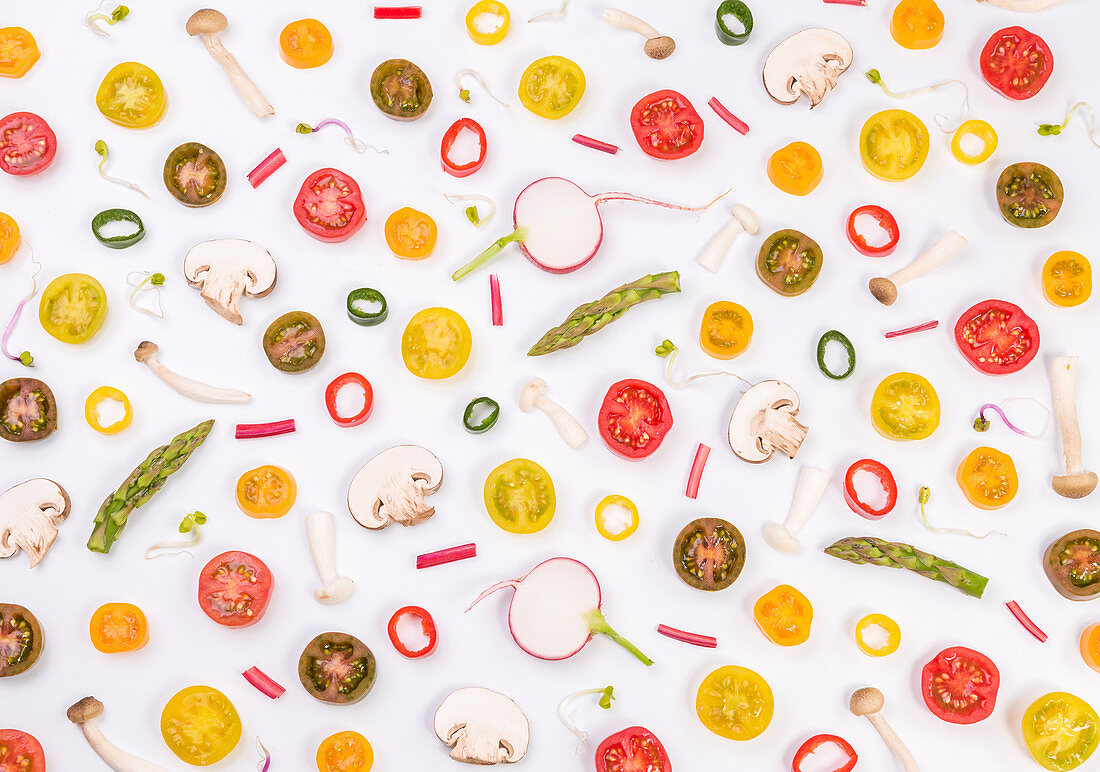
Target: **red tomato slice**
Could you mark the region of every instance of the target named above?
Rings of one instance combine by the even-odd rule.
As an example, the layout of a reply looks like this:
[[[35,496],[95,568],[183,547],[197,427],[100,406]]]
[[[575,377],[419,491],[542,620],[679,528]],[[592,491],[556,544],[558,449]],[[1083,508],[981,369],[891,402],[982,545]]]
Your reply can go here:
[[[685,158],[698,150],[703,140],[704,126],[701,118],[689,100],[678,92],[666,89],[652,93],[638,101],[631,111],[630,122],[633,133],[642,150],[651,157],[666,160]]]
[[[599,433],[609,448],[618,454],[632,460],[644,458],[655,452],[672,426],[673,420],[669,404],[663,392],[657,387],[643,380],[627,379],[613,384],[605,396],[598,415]]]
[[[974,650],[963,647],[952,647],[942,651],[931,661],[925,665],[922,671],[922,692],[926,705],[935,716],[949,723],[960,724],[972,724],[989,717],[994,710],[1000,680],[998,668],[988,657]]]
[[[340,242],[348,239],[358,231],[367,220],[360,187],[350,175],[333,168],[325,168],[316,171],[304,180],[293,206],[293,212],[299,223],[308,234],[323,242]]]
[[[595,754],[595,765],[597,772],[672,772],[671,761],[661,741],[649,730],[640,726],[634,726],[613,734],[600,743]]]
[[[199,576],[198,595],[199,605],[212,620],[226,627],[248,627],[260,621],[267,609],[273,587],[273,576],[265,563],[253,555],[240,551],[229,551],[216,556],[207,563]]]
[[[0,119],[0,170],[16,176],[37,174],[46,169],[53,161],[57,148],[56,136],[45,120],[35,114],[27,112],[17,112]]]
[[[981,52],[980,66],[983,77],[991,87],[1010,99],[1027,100],[1041,91],[1054,70],[1054,57],[1046,42],[1039,36],[1021,27],[1015,26],[1000,30],[993,34]]]
[[[955,340],[964,357],[977,369],[985,373],[994,375],[1012,373],[1022,369],[1037,355],[1040,344],[1040,334],[1036,323],[1017,306],[1006,301],[991,299],[974,305],[961,315],[954,328]]]
[[[28,733],[14,729],[0,729],[0,772],[46,772],[45,755],[42,746],[35,737]]]

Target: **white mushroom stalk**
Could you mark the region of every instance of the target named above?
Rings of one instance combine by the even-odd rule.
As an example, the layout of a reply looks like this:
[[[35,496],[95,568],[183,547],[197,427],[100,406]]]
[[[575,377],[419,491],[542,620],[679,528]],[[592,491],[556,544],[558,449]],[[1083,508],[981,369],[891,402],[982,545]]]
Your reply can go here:
[[[326,511],[317,511],[306,516],[305,523],[307,538],[312,558],[323,586],[314,590],[314,598],[322,604],[331,605],[346,599],[353,592],[354,583],[351,579],[338,575],[335,566],[335,528],[333,515]]]
[[[851,66],[854,57],[852,47],[843,36],[831,30],[819,28],[810,28],[795,34],[783,41],[768,55],[763,68],[763,78],[765,89],[772,99],[781,104],[795,104],[804,94],[810,100],[811,109],[819,104],[827,93],[836,87],[840,76]]]
[[[1054,6],[1063,1],[1061,0],[976,0],[979,2],[987,1],[989,4],[1003,9],[1022,12],[1038,12]]]
[[[887,746],[891,750],[906,772],[919,772],[919,768],[911,753],[881,714],[881,710],[884,706],[884,697],[880,690],[872,687],[865,687],[854,692],[850,699],[850,712],[857,716],[865,716],[871,723],[880,735]]]
[[[214,239],[201,242],[190,249],[184,258],[183,269],[184,276],[190,286],[200,290],[200,295],[210,308],[227,320],[237,325],[243,325],[243,318],[239,310],[239,302],[242,297],[262,298],[273,292],[277,279],[277,266],[269,251],[253,242],[242,239]]]
[[[144,364],[159,378],[181,395],[200,402],[213,403],[238,404],[246,403],[251,399],[251,395],[244,392],[216,387],[180,375],[161,364],[157,358],[159,347],[150,341],[142,341],[134,352],[135,360]]]
[[[818,505],[829,484],[830,476],[827,472],[813,467],[803,467],[800,471],[793,497],[786,519],[782,524],[769,523],[764,526],[763,532],[765,540],[773,549],[786,554],[794,554],[801,548],[797,535]]]
[[[742,394],[732,413],[728,430],[728,440],[733,453],[743,460],[752,463],[763,463],[770,459],[777,450],[794,459],[809,429],[797,420],[799,412],[799,396],[792,386],[780,381],[768,380],[755,384]]]
[[[95,698],[89,695],[68,708],[67,717],[73,723],[79,725],[88,743],[94,752],[115,772],[169,772],[165,768],[124,751],[113,744],[104,736],[98,724],[98,719],[103,715],[104,705]]]
[[[1100,143],[1097,139],[1095,128],[1095,114],[1091,105],[1082,101],[1076,103],[1072,106],[1061,124],[1042,124],[1037,128],[1037,133],[1042,136],[1058,136],[1066,127],[1079,110],[1083,113],[1087,122],[1088,134],[1090,140],[1094,146],[1100,147]]]
[[[643,48],[644,53],[649,57],[656,60],[664,59],[670,56],[675,50],[675,41],[670,37],[661,34],[653,27],[638,17],[617,9],[607,8],[602,15],[603,20],[611,26],[637,33],[646,39]]]
[[[11,487],[0,495],[0,559],[13,557],[21,550],[26,552],[32,569],[39,564],[56,539],[58,532],[57,526],[67,518],[71,505],[67,491],[55,482],[44,478],[35,478]]]
[[[1052,477],[1051,484],[1056,493],[1066,498],[1077,499],[1087,497],[1097,486],[1098,478],[1096,472],[1086,471],[1083,464],[1082,437],[1076,409],[1076,373],[1078,361],[1078,356],[1056,357],[1051,366],[1051,377],[1054,413],[1062,438],[1062,446],[1065,463],[1065,474]]]
[[[752,383],[729,371],[707,371],[694,374],[682,380],[677,380],[674,375],[675,363],[679,353],[679,348],[669,339],[664,339],[655,349],[655,354],[659,357],[666,359],[665,375],[666,381],[671,387],[679,390],[685,388],[694,382],[698,380],[716,376],[730,376],[750,386]]]
[[[465,102],[470,102],[470,90],[463,85],[463,78],[468,77],[474,78],[491,98],[505,108],[510,108],[511,105],[497,97],[492,91],[480,73],[476,70],[468,68],[457,72],[455,78],[455,83],[459,90],[459,96]]]
[[[601,695],[598,704],[601,709],[608,710],[612,707],[612,702],[615,698],[612,684],[602,688],[581,690],[568,695],[559,703],[557,712],[560,722],[572,733],[578,738],[578,744],[576,748],[576,755],[584,753],[587,748],[589,733],[579,728],[575,722],[575,718],[578,708],[571,708],[574,702],[589,695]]]
[[[953,229],[908,265],[900,269],[887,277],[875,277],[870,280],[868,286],[870,292],[880,303],[889,306],[896,302],[899,288],[904,284],[931,274],[940,268],[959,253],[968,244],[967,239]]]
[[[199,36],[210,55],[223,67],[230,81],[244,99],[251,111],[258,117],[265,117],[273,115],[275,110],[221,42],[219,35],[227,29],[228,22],[223,13],[213,9],[199,9],[189,18],[185,26],[187,33],[191,36]]]
[[[530,737],[528,719],[516,703],[505,695],[481,687],[467,687],[451,693],[438,708],[434,717],[434,728],[438,738],[452,749],[449,757],[460,762],[482,765],[519,762],[526,754]]]
[[[731,221],[713,237],[696,259],[697,264],[712,272],[717,272],[733,244],[741,233],[756,234],[759,229],[759,222],[756,214],[747,206],[737,204],[730,207],[729,211],[732,217]]]
[[[531,412],[536,409],[540,410],[549,418],[560,435],[571,448],[575,450],[581,447],[588,439],[588,434],[576,419],[560,405],[546,396],[547,384],[542,378],[534,378],[526,383],[520,393],[518,401],[520,407],[523,412]]]
[[[933,116],[937,125],[943,132],[953,134],[969,116],[969,92],[968,87],[963,81],[956,79],[938,82],[922,87],[902,92],[895,92],[886,85],[877,69],[867,70],[866,76],[869,81],[878,86],[888,96],[895,99],[906,99],[929,94],[954,85],[962,86],[963,92],[963,100],[961,116],[956,122],[952,123],[943,115],[938,113]]]
[[[439,459],[425,448],[415,445],[399,445],[383,451],[372,458],[357,471],[349,486],[347,500],[348,508],[354,519],[365,528],[377,530],[395,522],[403,526],[413,526],[425,521],[434,515],[436,509],[425,502],[425,497],[436,492],[440,488],[443,478],[443,466]]]

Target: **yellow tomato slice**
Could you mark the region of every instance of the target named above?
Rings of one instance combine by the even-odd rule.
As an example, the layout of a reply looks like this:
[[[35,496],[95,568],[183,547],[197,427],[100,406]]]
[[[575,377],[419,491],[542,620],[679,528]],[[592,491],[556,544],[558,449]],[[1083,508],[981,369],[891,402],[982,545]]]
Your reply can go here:
[[[639,513],[635,504],[627,497],[620,495],[607,495],[597,505],[595,511],[595,524],[598,532],[603,538],[613,541],[622,541],[635,533],[640,523]]]
[[[437,226],[433,218],[425,213],[405,206],[391,214],[385,224],[384,231],[387,244],[394,255],[402,259],[419,260],[430,256],[434,250],[437,239]]]
[[[966,498],[975,506],[987,510],[998,509],[1008,504],[1015,496],[1019,488],[1018,476],[1014,463],[1009,455],[991,447],[982,446],[975,449],[961,462],[957,470],[956,479]]]
[[[401,350],[404,363],[410,372],[419,377],[427,379],[443,379],[456,375],[467,364],[472,348],[472,335],[469,327],[461,315],[447,308],[435,307],[422,310],[414,315],[407,325],[402,335]]]
[[[161,120],[167,108],[167,98],[164,86],[157,73],[147,66],[137,62],[126,62],[117,65],[108,72],[98,88],[95,101],[101,113],[112,122],[127,128],[142,129],[152,127]]]
[[[208,686],[199,685],[183,689],[172,697],[163,709],[160,722],[162,737],[170,749],[184,762],[196,766],[205,766],[220,761],[234,749],[240,740],[242,727],[238,713],[228,698],[218,690]]]
[[[703,351],[712,357],[722,360],[733,359],[745,351],[751,341],[754,329],[752,316],[742,305],[728,301],[719,301],[709,305],[703,315],[700,330],[700,345]]]
[[[805,642],[809,638],[813,614],[812,603],[800,591],[789,585],[779,585],[759,598],[754,606],[753,615],[758,627],[765,636],[775,644],[783,646],[794,646]]]
[[[1045,263],[1042,272],[1042,283],[1044,295],[1049,302],[1058,307],[1071,307],[1079,305],[1087,301],[1091,295],[1093,281],[1091,264],[1085,256],[1075,251],[1060,251],[1051,255]]]
[[[871,418],[874,427],[884,438],[901,441],[918,440],[929,437],[938,427],[940,419],[940,403],[937,393],[928,380],[914,373],[900,372],[886,377],[876,388],[871,401]]]
[[[866,170],[879,179],[890,181],[903,181],[912,177],[921,169],[927,159],[930,148],[930,137],[926,126],[917,116],[905,110],[891,109],[874,114],[865,122],[860,135],[860,156]]]
[[[902,47],[913,50],[929,49],[935,46],[942,40],[945,29],[944,15],[934,0],[901,0],[893,11],[890,28],[891,36]]]
[[[285,26],[280,35],[280,54],[284,61],[293,67],[302,69],[319,67],[330,60],[334,52],[334,42],[331,33],[323,23],[315,19],[307,18],[291,22]]]
[[[85,417],[88,424],[99,433],[110,435],[116,434],[127,428],[131,423],[133,417],[132,406],[126,394],[117,388],[106,386],[100,386],[90,393],[85,402]],[[121,405],[123,410],[123,415],[116,420],[108,424],[103,424],[101,419],[100,410],[104,403],[110,403]]]
[[[900,645],[901,639],[901,630],[897,623],[891,618],[881,614],[874,613],[865,616],[857,623],[855,631],[856,642],[861,651],[870,656],[881,657],[894,653]]]
[[[805,142],[798,141],[790,144],[774,152],[770,157],[767,164],[768,177],[775,187],[784,192],[799,196],[806,196],[819,185],[823,178],[823,162],[820,154],[813,146]]]
[[[18,250],[20,243],[20,230],[18,225],[14,218],[7,214],[0,212],[0,265],[10,261]]]
[[[951,146],[952,153],[956,160],[967,165],[979,165],[988,160],[994,153],[998,145],[998,136],[993,126],[984,120],[970,119],[961,124],[952,137]],[[965,145],[981,142],[981,150],[974,152],[970,152]]]
[[[369,772],[373,766],[374,756],[372,746],[364,736],[354,731],[342,731],[327,737],[317,749],[316,762],[319,772]]]
[[[470,38],[480,45],[494,45],[501,42],[508,33],[510,25],[510,16],[508,8],[502,3],[497,0],[480,0],[469,9],[465,19],[465,25]]]
[[[1043,767],[1054,772],[1066,772],[1077,768],[1086,762],[1100,744],[1100,718],[1089,704],[1077,696],[1064,692],[1053,692],[1040,697],[1025,711],[1022,721],[1022,732],[1024,741],[1036,762]]]
[[[91,641],[96,649],[105,653],[119,653],[135,651],[144,647],[148,641],[148,625],[145,615],[139,607],[128,603],[115,602],[102,605],[93,613],[89,628]]]
[[[278,518],[288,513],[295,503],[297,490],[295,478],[286,469],[273,465],[264,465],[243,473],[236,484],[236,499],[239,506],[244,513],[254,518]]]
[[[701,683],[696,696],[696,708],[698,717],[707,729],[725,738],[740,741],[750,740],[760,735],[770,724],[774,711],[774,699],[772,691],[766,680],[754,671],[740,666],[728,665],[714,670]]]
[[[33,35],[27,29],[16,26],[0,28],[0,77],[19,78],[26,74],[40,58],[40,51]]]
[[[586,82],[583,70],[574,62],[562,56],[546,56],[535,61],[529,65],[521,76],[518,95],[523,106],[538,116],[550,119],[560,119],[577,107],[585,91]]]
[[[39,320],[44,330],[55,338],[63,342],[75,344],[86,342],[98,332],[105,318],[108,306],[106,293],[102,285],[92,276],[74,273],[60,276],[51,281],[43,291],[39,306]]]
[[[483,491],[483,499],[486,510],[496,525],[508,532],[518,534],[533,534],[547,527],[553,518],[556,508],[556,494],[552,479],[547,471],[537,463],[528,459],[515,458],[500,465],[487,475]]]

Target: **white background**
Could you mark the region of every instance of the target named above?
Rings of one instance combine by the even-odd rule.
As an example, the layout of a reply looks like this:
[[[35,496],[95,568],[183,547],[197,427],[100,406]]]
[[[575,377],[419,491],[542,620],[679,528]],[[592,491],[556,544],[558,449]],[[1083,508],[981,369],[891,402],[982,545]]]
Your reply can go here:
[[[1040,295],[1039,268],[1053,250],[1094,248],[1096,151],[1076,123],[1061,138],[1039,139],[1034,128],[1094,92],[1096,10],[1078,0],[1036,16],[1016,15],[967,0],[946,1],[947,37],[932,52],[905,52],[887,34],[891,2],[858,9],[807,0],[753,1],[757,25],[748,45],[727,48],[714,38],[712,1],[671,4],[639,0],[627,6],[678,40],[675,56],[659,63],[642,56],[640,39],[599,22],[602,5],[576,0],[564,21],[525,24],[543,0],[512,0],[513,30],[499,47],[479,48],[462,31],[466,5],[428,0],[422,21],[374,22],[364,0],[233,2],[225,42],[277,109],[274,119],[254,119],[200,43],[183,32],[191,3],[132,1],[132,16],[102,40],[81,26],[84,4],[5,4],[2,22],[31,28],[44,54],[29,76],[0,84],[0,113],[28,109],[48,119],[61,142],[56,162],[40,177],[0,179],[0,209],[14,215],[44,266],[39,286],[63,272],[91,272],[107,287],[112,308],[93,342],[71,347],[43,334],[29,305],[12,344],[37,356],[33,373],[5,362],[0,377],[35,375],[51,385],[59,401],[60,428],[48,441],[0,448],[0,487],[34,476],[53,477],[71,493],[73,512],[45,563],[28,573],[23,555],[0,564],[0,597],[32,608],[46,629],[46,651],[32,672],[0,682],[0,723],[36,734],[55,770],[99,768],[64,709],[89,693],[106,703],[104,731],[119,744],[172,769],[183,767],[159,739],[158,712],[176,690],[200,682],[224,690],[244,718],[245,738],[219,768],[249,770],[256,734],[273,750],[274,769],[309,770],[319,740],[340,729],[357,729],[375,745],[378,769],[455,769],[430,727],[435,706],[454,688],[480,684],[512,695],[532,721],[528,769],[591,769],[554,715],[567,692],[614,683],[619,700],[608,714],[585,703],[578,718],[596,740],[634,723],[656,731],[679,769],[783,769],[806,737],[825,730],[848,737],[868,771],[895,767],[870,725],[846,710],[853,689],[873,683],[887,695],[886,714],[926,770],[1035,769],[1019,736],[1024,708],[1048,690],[1069,690],[1100,707],[1100,677],[1081,662],[1076,642],[1097,608],[1062,600],[1042,574],[1042,554],[1054,537],[1095,522],[1095,501],[1061,500],[1048,483],[1062,468],[1057,433],[1034,442],[996,425],[984,436],[969,427],[979,403],[1026,395],[1050,402],[1046,370],[1053,355],[1082,354],[1079,395],[1087,464],[1100,465],[1096,300],[1074,310],[1054,309]],[[755,339],[733,368],[749,379],[779,378],[796,385],[810,434],[797,460],[747,466],[729,452],[724,431],[737,391],[727,378],[668,394],[677,424],[657,454],[635,465],[611,454],[597,436],[594,417],[608,384],[628,376],[664,383],[653,345],[668,336],[683,346],[683,371],[713,366],[695,345],[700,314],[723,297],[744,304],[756,319]],[[628,204],[603,206],[607,238],[597,259],[575,275],[544,275],[511,248],[493,266],[503,287],[505,327],[490,327],[487,269],[452,285],[450,271],[509,229],[510,202],[523,186],[544,175],[566,175],[591,192],[619,190],[697,204],[728,188],[760,214],[763,234],[738,242],[717,278],[692,263],[697,251],[727,219],[720,206],[698,217]],[[522,653],[507,636],[504,595],[461,613],[478,591],[558,553],[585,560],[602,580],[609,621],[658,661],[648,670],[605,639],[565,662],[545,663]],[[866,116],[887,106],[912,108],[934,130],[933,113],[958,111],[955,90],[898,106],[862,78],[872,65],[898,90],[956,76],[970,84],[972,113],[994,123],[1002,141],[994,161],[976,169],[956,163],[938,131],[925,169],[904,185],[878,182],[861,169],[855,139]],[[349,518],[344,501],[351,474],[375,452],[404,441],[423,444],[441,456],[447,472],[432,521],[415,528],[364,532]],[[244,237],[269,247],[279,264],[279,285],[269,298],[242,303],[246,324],[237,329],[208,309],[181,277],[182,256],[195,242],[214,237]],[[853,42],[857,62],[819,108],[774,105],[759,84],[762,60],[779,39],[812,24],[833,27]],[[151,448],[209,416],[219,420],[206,445],[131,522],[108,557],[84,548],[95,510]],[[995,379],[972,370],[955,348],[950,330],[961,311],[991,296],[1019,303],[1043,330],[1041,355],[1022,373]],[[920,666],[950,644],[971,646],[994,658],[1004,679],[994,716],[971,728],[947,725],[927,712],[918,689]],[[232,547],[254,552],[275,570],[278,585],[264,621],[247,631],[221,628],[205,617],[195,601],[196,573],[209,557]],[[759,739],[737,744],[707,732],[693,714],[699,680],[723,663],[747,666],[766,676],[776,694],[775,720]],[[523,352],[572,308],[646,272],[681,269],[685,293],[645,305],[575,349],[531,361]],[[308,697],[296,681],[297,654],[316,633],[334,628],[369,643],[379,660],[376,689],[355,707],[330,707]],[[452,74],[472,65],[510,102],[526,64],[554,52],[582,65],[589,85],[580,108],[558,123],[500,107],[474,85],[472,105],[459,102]],[[512,456],[529,456],[552,472],[559,511],[547,530],[527,538],[500,532],[485,515],[480,492],[488,470]],[[676,578],[669,557],[672,539],[687,520],[717,514],[737,524],[748,541],[748,565],[734,587],[715,595],[694,591]],[[836,538],[864,533],[915,544],[992,577],[981,602],[906,572],[848,565],[819,552]],[[433,304],[455,308],[474,328],[474,356],[460,376],[444,382],[418,381],[400,364],[399,333],[413,312]],[[289,204],[306,174],[330,164],[353,174],[362,186],[370,220],[357,236],[339,246],[315,242],[293,220]],[[992,32],[1016,22],[1044,35],[1058,64],[1040,97],[1012,104],[981,82],[976,55]],[[704,147],[688,160],[662,164],[641,154],[628,131],[627,113],[640,96],[666,86],[683,91],[707,122]],[[927,441],[904,445],[879,438],[867,419],[869,396],[882,376],[906,368],[929,377],[943,401],[942,427]],[[1017,160],[1042,160],[1062,175],[1067,202],[1054,225],[1029,233],[1002,222],[991,191],[1000,169]],[[106,122],[93,105],[96,86],[111,66],[132,59],[155,68],[170,94],[167,116],[151,131],[131,132]],[[804,230],[825,248],[825,269],[810,293],[783,299],[755,279],[751,265],[762,237],[785,226]],[[159,176],[167,152],[189,139],[207,143],[223,156],[232,178],[223,200],[208,209],[186,210],[165,192]],[[329,344],[322,364],[303,376],[274,372],[260,350],[261,333],[275,316],[302,307],[322,320]],[[968,505],[953,479],[958,462],[979,443],[1009,451],[1019,468],[1021,492],[1007,509],[987,514]],[[436,98],[423,120],[390,122],[373,107],[366,89],[373,67],[389,57],[409,57],[431,76]],[[784,516],[801,462],[829,469],[835,479],[793,558],[776,554],[761,540],[761,525]],[[756,630],[750,614],[755,598],[783,581],[802,589],[815,604],[813,635],[797,649],[775,647]],[[338,567],[357,581],[355,595],[338,607],[318,606],[302,520],[316,508],[337,514]],[[897,509],[872,524],[850,513],[835,482],[852,461],[868,455],[889,464],[902,487]],[[239,473],[262,463],[282,464],[298,478],[298,504],[279,521],[253,521],[236,509],[232,490]],[[893,308],[879,306],[865,290],[868,278],[896,270],[953,227],[969,237],[969,248],[937,275],[905,287]],[[151,620],[151,643],[135,655],[100,655],[88,642],[87,621],[97,605],[119,599],[139,604]],[[206,406],[179,397],[132,360],[131,352],[142,338],[159,343],[165,365],[255,395],[247,406]],[[763,172],[767,154],[797,138],[813,143],[825,157],[825,182],[800,200],[773,189]],[[422,263],[398,262],[386,250],[381,227],[389,213],[406,204],[428,211],[440,225],[439,247]],[[844,218],[862,203],[882,203],[896,215],[904,235],[893,258],[861,258],[845,242]],[[438,169],[439,139],[462,114],[477,118],[489,133],[489,161],[476,176],[456,182]],[[293,70],[278,57],[278,31],[304,14],[321,18],[336,35],[336,55],[319,70]],[[519,413],[514,395],[536,373],[594,435],[580,452],[569,451],[542,416]],[[349,368],[363,372],[375,386],[375,415],[360,429],[337,429],[323,410],[323,387]],[[396,607],[426,605],[440,626],[440,649],[427,660],[404,661],[387,642],[384,625]],[[83,399],[103,383],[122,388],[134,403],[134,425],[119,436],[98,436],[83,421]],[[141,245],[119,252],[105,250],[88,233],[92,215],[114,205],[136,209],[149,231]],[[593,530],[592,507],[609,492],[629,495],[640,507],[643,526],[625,543],[606,542]],[[859,351],[856,373],[843,383],[823,379],[813,359],[817,338],[831,327],[847,332]],[[904,640],[896,655],[872,660],[856,650],[852,626],[872,610],[898,619]],[[167,321],[140,316],[126,307],[125,275],[138,268],[165,272]],[[146,546],[171,537],[182,515],[199,508],[210,516],[194,559],[142,560]],[[389,322],[360,328],[344,316],[344,296],[357,286],[376,286],[390,301]],[[982,541],[926,532],[916,519],[916,490],[930,484],[935,522],[1010,534]],[[498,427],[480,438],[465,434],[459,419],[468,400],[485,393],[504,406]],[[293,127],[338,116],[390,155],[355,155],[334,129],[303,138]],[[479,192],[496,198],[502,213],[476,231],[443,192]],[[470,540],[479,544],[477,560],[417,572],[415,554]],[[251,442],[232,439],[234,423],[295,417],[296,434]],[[111,148],[110,172],[140,181],[152,201],[98,179],[92,145],[101,137]],[[718,636],[716,652],[686,647],[655,634],[658,622]],[[26,252],[0,270],[7,308],[24,289],[31,267]],[[698,442],[714,447],[697,502],[682,493]],[[256,191],[243,177],[277,145],[290,161]],[[289,688],[273,703],[238,676],[255,663]],[[1003,603],[1017,599],[1051,637],[1041,646],[1011,618]],[[714,94],[753,127],[745,138],[728,128],[705,105]],[[623,152],[609,157],[568,141],[576,131],[617,143]],[[886,342],[881,333],[931,319],[942,322],[935,332]]]

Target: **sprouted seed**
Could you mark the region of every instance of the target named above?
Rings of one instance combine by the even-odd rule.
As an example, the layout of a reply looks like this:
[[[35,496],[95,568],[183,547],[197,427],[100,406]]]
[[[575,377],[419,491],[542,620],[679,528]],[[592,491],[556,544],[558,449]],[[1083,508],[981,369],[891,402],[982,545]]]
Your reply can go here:
[[[570,0],[562,0],[562,4],[558,9],[537,14],[529,19],[528,18],[528,23],[562,18],[566,13]]]
[[[585,696],[599,694],[598,706],[606,711],[612,707],[612,702],[615,698],[612,684],[602,688],[582,690],[569,695],[560,702],[558,708],[558,715],[562,724],[579,739],[576,751],[578,756],[586,750],[589,733],[579,728],[575,723],[576,709],[568,710],[573,702]]]
[[[185,516],[178,527],[178,531],[182,534],[190,534],[187,539],[159,543],[148,548],[145,553],[145,559],[149,560],[167,556],[175,556],[186,554],[193,558],[193,554],[188,550],[201,542],[201,533],[199,527],[207,522],[207,517],[200,511],[196,511]]]
[[[110,37],[109,31],[100,26],[97,22],[103,22],[108,25],[113,25],[125,19],[129,13],[129,8],[124,5],[118,5],[108,14],[101,11],[107,0],[103,0],[93,11],[88,12],[83,23],[97,35],[103,37]]]
[[[31,289],[20,301],[16,307],[0,339],[0,350],[6,358],[18,362],[27,367],[33,367],[34,358],[26,349],[17,356],[10,353],[7,348],[11,335],[25,305],[33,298],[37,291],[37,285],[36,278],[43,266],[35,257],[32,249],[30,259],[37,266],[31,277]]]
[[[997,531],[990,531],[985,534],[980,536],[964,529],[954,528],[943,528],[932,525],[928,520],[926,514],[925,505],[929,502],[931,494],[929,486],[921,486],[918,493],[918,499],[920,518],[925,528],[935,533],[962,535],[978,539],[983,539],[995,534],[997,535],[1006,536],[1003,532]]]
[[[350,127],[342,121],[336,119],[328,118],[323,120],[314,127],[304,123],[299,123],[296,128],[296,133],[304,135],[319,131],[323,128],[330,125],[337,126],[345,132],[345,142],[360,154],[365,153],[368,149],[373,151],[380,155],[384,154],[388,155],[389,151],[385,149],[379,149],[356,138]]]
[[[99,155],[101,159],[98,165],[98,171],[100,176],[107,181],[135,191],[139,193],[148,199],[148,194],[135,183],[106,173],[104,168],[107,162],[109,153],[107,144],[102,140],[97,140],[94,146],[95,152]]]
[[[896,92],[890,89],[883,81],[880,72],[876,69],[867,70],[866,77],[872,83],[879,86],[886,95],[896,99],[906,99],[932,93],[953,85],[962,86],[964,96],[962,106],[962,114],[958,121],[952,124],[943,114],[935,113],[934,119],[938,127],[945,133],[953,134],[963,122],[967,120],[970,111],[969,104],[969,90],[965,83],[959,80],[955,79],[933,83],[928,86],[901,92]]]
[[[1039,401],[1029,397],[1016,397],[1005,401],[1001,406],[990,403],[983,404],[979,409],[979,413],[973,424],[973,428],[979,432],[985,432],[991,427],[991,421],[984,415],[989,411],[999,416],[1006,426],[1015,433],[1033,439],[1041,439],[1049,433],[1051,427],[1052,415],[1049,409]],[[1018,401],[1026,401],[1037,405],[1046,415],[1046,421],[1041,432],[1037,433],[1030,432],[1015,425],[1007,416],[1005,410],[1009,404]]]
[[[268,772],[271,762],[271,755],[258,736],[256,738],[257,752],[263,757],[257,764],[257,768],[258,772]]]
[[[492,219],[498,209],[494,201],[488,197],[476,194],[464,194],[460,195],[448,194],[443,195],[451,204],[469,201],[476,202],[483,202],[488,208],[488,212],[482,216],[476,205],[471,204],[465,207],[464,211],[467,218],[475,227],[480,227]]]
[[[666,380],[670,386],[676,389],[683,389],[695,381],[701,379],[716,376],[729,376],[735,378],[750,386],[750,382],[729,371],[710,371],[694,374],[681,381],[677,380],[673,374],[675,363],[680,349],[669,339],[664,339],[655,349],[655,354],[659,357],[666,359],[666,367],[665,372]]]
[[[459,90],[459,96],[465,102],[470,103],[470,90],[464,87],[462,81],[464,77],[469,76],[474,78],[491,98],[506,108],[510,108],[510,105],[499,98],[493,93],[482,76],[478,71],[471,69],[464,69],[455,74],[455,83]]]
[[[160,293],[160,289],[166,280],[163,273],[151,273],[144,271],[134,271],[127,275],[127,284],[133,288],[128,297],[128,302],[131,307],[140,312],[161,319],[165,318]],[[137,302],[138,296],[152,291],[154,304],[152,309],[145,307]]]
[[[1042,136],[1055,136],[1060,134],[1066,127],[1076,113],[1080,110],[1086,117],[1090,141],[1096,146],[1100,147],[1095,131],[1095,114],[1093,108],[1086,102],[1078,102],[1072,106],[1061,124],[1041,124],[1038,128],[1037,133]]]

